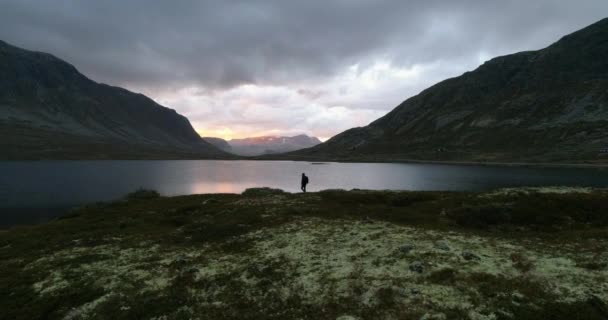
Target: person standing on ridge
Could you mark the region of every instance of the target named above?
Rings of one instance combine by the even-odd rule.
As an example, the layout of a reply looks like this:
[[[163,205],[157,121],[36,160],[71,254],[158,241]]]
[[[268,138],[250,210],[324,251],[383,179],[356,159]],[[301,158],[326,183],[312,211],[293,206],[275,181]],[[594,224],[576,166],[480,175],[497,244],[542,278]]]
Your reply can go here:
[[[302,173],[301,182],[301,189],[305,194],[306,192],[306,185],[308,184],[309,180],[305,173]]]

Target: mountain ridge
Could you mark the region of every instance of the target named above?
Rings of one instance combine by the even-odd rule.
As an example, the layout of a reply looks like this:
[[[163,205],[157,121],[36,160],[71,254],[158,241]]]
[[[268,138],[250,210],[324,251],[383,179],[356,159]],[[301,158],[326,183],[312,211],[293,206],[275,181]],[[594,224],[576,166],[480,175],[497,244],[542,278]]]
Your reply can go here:
[[[564,37],[542,50],[520,52],[491,59],[472,71],[466,72],[460,76],[444,80],[407,99],[385,115],[366,126],[349,129],[314,147],[286,154],[285,158],[381,161],[404,160],[455,161],[520,161],[524,162],[607,161],[598,151],[608,145],[608,96],[608,83],[608,18],[602,20]]]
[[[0,40],[0,129],[4,136],[1,147],[5,158],[13,159],[78,158],[140,158],[221,157],[227,155],[203,140],[194,130],[187,118],[139,93],[135,93],[123,88],[95,82],[79,72],[73,65],[50,54],[18,48]],[[86,152],[89,144],[97,152],[93,153]],[[129,148],[140,151],[129,154]]]
[[[237,155],[246,156],[256,156],[293,151],[310,147],[322,142],[314,136],[310,136],[303,134],[292,136],[262,136],[225,140],[220,138],[208,137],[203,138],[217,147],[223,150]]]

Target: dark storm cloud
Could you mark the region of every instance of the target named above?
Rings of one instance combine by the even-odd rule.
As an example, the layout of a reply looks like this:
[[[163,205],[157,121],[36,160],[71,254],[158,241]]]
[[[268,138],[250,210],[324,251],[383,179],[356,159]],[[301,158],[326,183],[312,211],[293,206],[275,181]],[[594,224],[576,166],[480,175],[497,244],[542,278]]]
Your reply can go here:
[[[608,13],[608,1],[560,1],[550,0],[528,1],[358,1],[337,0],[311,1],[39,1],[16,0],[0,2],[0,38],[17,45],[52,53],[71,62],[92,78],[111,83],[169,87],[193,84],[209,88],[224,88],[247,83],[272,84],[322,79],[353,63],[371,63],[375,57],[383,57],[403,66],[481,54],[492,55],[506,53],[515,49],[533,49],[550,43],[559,35],[572,31],[601,18]]]
[[[221,1],[83,0],[63,1],[0,0],[0,39],[18,46],[51,53],[71,63],[92,79],[141,92],[187,116],[203,136],[240,137],[264,134],[312,134],[326,138],[352,127],[364,125],[381,116],[408,97],[439,81],[472,69],[492,56],[545,47],[565,34],[575,31],[608,15],[608,0],[444,0],[390,0]]]

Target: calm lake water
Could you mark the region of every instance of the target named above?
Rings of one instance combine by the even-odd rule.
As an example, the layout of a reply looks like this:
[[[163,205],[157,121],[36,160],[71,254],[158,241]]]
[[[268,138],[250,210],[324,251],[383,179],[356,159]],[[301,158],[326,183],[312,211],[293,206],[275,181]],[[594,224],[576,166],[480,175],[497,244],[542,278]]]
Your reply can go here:
[[[114,200],[140,187],[158,190],[162,195],[177,195],[203,193],[241,193],[245,188],[267,186],[293,192],[299,191],[300,174],[304,172],[310,177],[309,192],[332,188],[354,189],[433,190],[485,190],[503,187],[560,185],[575,186],[608,187],[608,170],[590,169],[556,168],[492,167],[424,164],[374,163],[330,163],[318,164],[307,162],[281,161],[202,161],[60,161],[0,162],[0,226],[4,227],[16,224],[42,222],[65,212],[66,208],[92,202]]]

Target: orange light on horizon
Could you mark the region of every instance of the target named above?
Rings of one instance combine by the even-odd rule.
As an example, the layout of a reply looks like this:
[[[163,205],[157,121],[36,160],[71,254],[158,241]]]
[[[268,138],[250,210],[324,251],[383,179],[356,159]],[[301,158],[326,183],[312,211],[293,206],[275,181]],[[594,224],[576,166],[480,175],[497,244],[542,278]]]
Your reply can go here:
[[[223,127],[225,128],[213,129],[194,129],[201,137],[214,137],[223,139],[228,141],[234,139],[255,138],[259,137],[274,136],[292,136],[289,134],[285,134],[278,130],[273,129],[264,132],[246,133],[236,133],[229,128]],[[329,139],[329,137],[316,137],[323,142]],[[314,136],[310,134],[306,135]]]
[[[234,138],[234,133],[231,129],[227,128],[222,128],[218,130],[207,130],[195,129],[199,136],[204,137],[212,137],[221,138],[225,140],[229,140]]]

